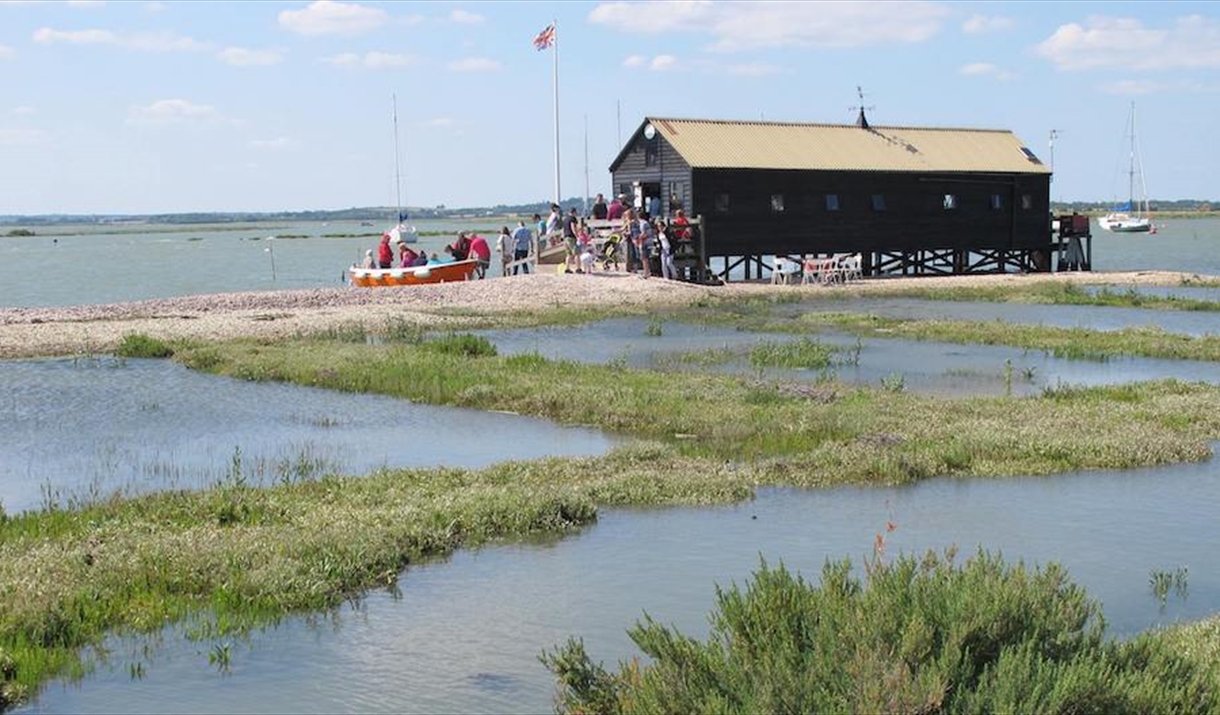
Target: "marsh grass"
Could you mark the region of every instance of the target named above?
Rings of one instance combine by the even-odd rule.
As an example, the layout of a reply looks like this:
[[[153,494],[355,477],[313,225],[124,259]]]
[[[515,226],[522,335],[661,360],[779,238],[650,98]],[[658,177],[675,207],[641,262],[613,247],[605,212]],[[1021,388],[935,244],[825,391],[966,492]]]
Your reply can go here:
[[[764,562],[746,585],[717,589],[710,636],[702,642],[646,617],[628,632],[647,659],[624,662],[613,672],[593,662],[577,638],[539,657],[558,679],[557,711],[564,713],[687,712],[799,712],[930,713],[1028,712],[1049,713],[1106,712],[1154,713],[1213,712],[1220,706],[1220,689],[1210,670],[1216,666],[1178,652],[1173,642],[1152,633],[1123,643],[1106,640],[1101,608],[1055,564],[1039,569],[1007,565],[998,557],[981,552],[959,567],[950,555],[903,556],[888,564],[878,555],[865,563],[866,581],[853,575],[850,561],[825,564],[819,586]]]
[[[1170,333],[1154,326],[1144,326],[1113,331],[1012,324],[996,321],[910,320],[884,318],[869,314],[837,313],[809,313],[798,318],[799,329],[791,324],[765,323],[759,328],[765,330],[787,329],[792,331],[834,328],[866,337],[897,338],[965,344],[1004,345],[1039,351],[1062,359],[1105,361],[1113,357],[1126,356],[1211,361],[1220,361],[1220,335],[1193,336]]]
[[[1102,286],[1095,290],[1087,290],[1074,282],[1041,281],[1020,284],[989,287],[955,286],[933,288],[916,286],[876,291],[874,295],[960,302],[988,302],[1079,305],[1139,308],[1159,310],[1220,311],[1220,302],[1192,299],[1179,296],[1157,296],[1143,293],[1133,287]]]
[[[174,348],[166,342],[141,334],[129,334],[124,336],[115,351],[116,355],[123,358],[168,358],[174,354]]]

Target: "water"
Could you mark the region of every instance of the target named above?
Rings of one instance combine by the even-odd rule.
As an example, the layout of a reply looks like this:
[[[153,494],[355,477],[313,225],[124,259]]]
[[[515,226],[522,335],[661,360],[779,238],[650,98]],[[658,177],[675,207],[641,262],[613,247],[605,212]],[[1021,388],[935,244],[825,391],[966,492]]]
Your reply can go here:
[[[1111,331],[1152,325],[1167,332],[1195,336],[1220,334],[1220,315],[1210,311],[1176,311],[1104,306],[1058,305],[1037,305],[1014,303],[985,303],[925,300],[910,298],[866,298],[845,300],[811,300],[776,306],[775,313],[785,316],[795,317],[805,313],[839,312],[868,313],[883,317],[907,320],[925,319],[975,321],[1000,321],[1004,323]]]
[[[344,270],[377,243],[376,235],[347,238],[323,238],[328,234],[379,234],[384,225],[363,226],[358,222],[268,222],[238,225],[36,226],[37,237],[0,237],[0,307],[42,307],[101,303],[219,292],[331,286],[342,285]],[[1201,219],[1168,219],[1157,235],[1111,234],[1094,227],[1094,266],[1101,271],[1171,270],[1220,276],[1220,218]],[[479,230],[491,243],[503,219],[418,221],[415,225],[420,232],[445,231],[444,236],[422,236],[418,245],[431,252],[440,252],[459,230]],[[267,235],[306,237],[267,242]]]
[[[617,440],[595,430],[562,427],[541,419],[455,408],[422,405],[388,397],[352,394],[274,383],[254,383],[197,373],[169,361],[101,359],[0,362],[0,478],[0,502],[9,513],[42,506],[47,488],[61,499],[102,496],[116,491],[139,492],[213,485],[232,476],[235,456],[239,456],[242,475],[252,482],[273,481],[305,471],[362,475],[380,467],[478,467],[509,459],[531,459],[551,455],[593,455],[605,453]]]
[[[328,616],[294,618],[232,646],[232,672],[222,676],[207,661],[213,642],[191,643],[174,627],[157,638],[110,639],[111,658],[81,684],[51,683],[37,702],[17,712],[548,712],[554,681],[535,656],[575,635],[582,636],[593,657],[611,664],[637,653],[625,632],[644,612],[691,635],[705,637],[716,584],[744,583],[762,557],[817,579],[824,560],[869,555],[874,536],[891,520],[898,528],[889,535],[888,554],[960,546],[965,559],[979,543],[1013,561],[1042,564],[1057,560],[1102,603],[1113,634],[1122,637],[1150,627],[1206,616],[1220,603],[1220,553],[1215,535],[1220,505],[1220,466],[1206,463],[1152,469],[996,480],[934,480],[902,488],[845,488],[816,491],[764,489],[755,501],[719,508],[605,511],[595,526],[562,541],[499,546],[456,553],[450,561],[409,568],[401,580],[401,598],[373,592],[358,610],[346,608]],[[1171,594],[1163,610],[1148,588],[1150,571],[1188,568],[1188,593],[1184,599]],[[128,667],[137,661],[146,665],[146,677],[133,682]]]
[[[343,286],[347,267],[362,260],[365,250],[376,247],[383,226],[363,226],[358,222],[308,222],[292,224],[274,223],[244,225],[63,227],[37,228],[37,237],[0,237],[0,307],[42,307],[105,303],[209,293]],[[484,221],[422,221],[415,224],[419,232],[445,231],[445,236],[420,236],[415,248],[440,253],[459,230],[480,230],[491,242],[497,229]],[[273,235],[293,238],[266,239]]]
[[[603,366],[616,360],[637,368],[712,371],[805,382],[834,378],[849,383],[874,386],[900,376],[905,390],[943,396],[1004,395],[1037,395],[1045,389],[1063,385],[1094,386],[1170,378],[1220,384],[1220,363],[1140,358],[1113,358],[1103,362],[1061,359],[1041,352],[1001,346],[965,345],[913,340],[862,338],[856,360],[856,337],[832,332],[812,333],[815,340],[837,349],[830,368],[805,370],[751,367],[746,353],[759,342],[787,343],[803,337],[789,334],[761,334],[720,327],[668,322],[660,325],[660,335],[648,336],[649,320],[623,317],[579,326],[479,332],[494,343],[502,356],[535,352],[545,357]],[[693,366],[676,361],[681,352],[728,348],[738,353],[735,359],[721,364]]]

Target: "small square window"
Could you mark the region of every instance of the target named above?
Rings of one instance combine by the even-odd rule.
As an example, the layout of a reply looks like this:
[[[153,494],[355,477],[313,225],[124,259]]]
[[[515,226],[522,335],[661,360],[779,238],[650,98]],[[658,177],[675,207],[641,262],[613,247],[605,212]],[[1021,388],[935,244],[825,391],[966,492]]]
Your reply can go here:
[[[871,206],[874,211],[886,211],[886,201],[883,194],[875,194],[871,196]]]
[[[990,208],[994,210],[1001,210],[1003,207],[1003,203],[1002,196],[998,194],[992,194],[990,197]]]
[[[770,201],[771,205],[771,211],[774,213],[782,213],[784,210],[784,198],[782,194],[773,194]]]
[[[1033,203],[1032,196],[1028,194],[1023,194],[1021,197],[1021,208],[1024,210],[1031,210],[1033,207]]]
[[[826,194],[825,199],[826,211],[839,211],[840,207],[839,196],[836,194]]]
[[[943,194],[943,208],[946,210],[953,210],[957,208],[957,199],[956,195],[950,194]]]
[[[716,213],[728,213],[730,205],[729,196],[727,193],[716,194],[714,205]]]

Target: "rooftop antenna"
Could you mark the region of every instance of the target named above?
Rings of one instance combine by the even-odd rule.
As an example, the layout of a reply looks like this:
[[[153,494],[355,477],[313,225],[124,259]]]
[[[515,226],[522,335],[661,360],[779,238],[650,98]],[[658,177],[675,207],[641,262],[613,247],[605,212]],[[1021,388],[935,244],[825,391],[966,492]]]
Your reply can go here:
[[[865,95],[862,90],[862,86],[856,86],[860,104],[857,106],[849,107],[849,111],[854,111],[858,110],[858,116],[856,122],[857,126],[864,129],[869,129],[870,127],[865,115],[865,111],[875,109],[875,106],[865,106],[864,101]]]

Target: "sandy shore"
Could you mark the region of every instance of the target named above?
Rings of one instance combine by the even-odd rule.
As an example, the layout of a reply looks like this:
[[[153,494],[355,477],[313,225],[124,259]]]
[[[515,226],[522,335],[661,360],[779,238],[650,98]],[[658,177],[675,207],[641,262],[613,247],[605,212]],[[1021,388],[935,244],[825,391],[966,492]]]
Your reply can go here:
[[[390,319],[439,328],[462,326],[471,320],[466,316],[562,307],[574,308],[619,305],[665,307],[687,305],[707,297],[749,297],[781,292],[865,294],[907,286],[993,286],[1035,281],[1068,281],[1082,284],[1145,285],[1178,285],[1193,274],[1158,271],[1117,273],[1019,274],[865,279],[847,286],[772,286],[768,284],[734,284],[711,287],[618,274],[576,275],[537,275],[401,288],[340,288],[203,295],[123,303],[55,308],[0,308],[0,359],[109,352],[127,334],[140,333],[159,338],[231,339],[237,337],[277,338],[359,324],[373,331],[384,328]]]

